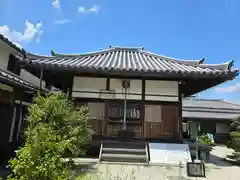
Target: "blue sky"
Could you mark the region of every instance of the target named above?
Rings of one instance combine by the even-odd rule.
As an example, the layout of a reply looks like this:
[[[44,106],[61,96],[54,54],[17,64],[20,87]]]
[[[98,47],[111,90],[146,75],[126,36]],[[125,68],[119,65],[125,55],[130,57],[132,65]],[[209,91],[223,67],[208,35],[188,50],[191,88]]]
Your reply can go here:
[[[12,40],[24,47],[27,51],[48,56],[51,49],[61,53],[81,53],[94,51],[107,48],[111,45],[120,46],[144,46],[145,49],[158,54],[185,59],[196,59],[205,58],[205,63],[220,63],[231,60],[235,60],[235,68],[240,67],[240,0],[234,0],[157,0],[72,0],[0,0],[0,32]],[[217,88],[213,88],[199,94],[200,97],[225,99],[240,103],[240,77],[235,80],[224,84]]]

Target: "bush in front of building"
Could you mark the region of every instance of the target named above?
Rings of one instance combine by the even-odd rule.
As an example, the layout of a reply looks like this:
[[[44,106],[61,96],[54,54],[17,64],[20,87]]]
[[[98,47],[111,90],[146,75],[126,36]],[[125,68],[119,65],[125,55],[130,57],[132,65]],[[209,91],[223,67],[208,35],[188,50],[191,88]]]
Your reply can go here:
[[[231,157],[231,158],[236,160],[236,161],[240,162],[240,117],[237,118],[232,122],[231,127],[230,140],[228,146],[229,147],[233,149],[235,150],[233,151],[235,151]]]
[[[214,146],[215,144],[210,137],[206,134],[201,134],[203,135],[198,136],[198,142],[202,144],[203,145],[210,146]]]
[[[9,162],[9,166],[12,170],[12,172],[8,177],[9,180],[25,180],[29,179],[58,180],[65,180],[69,179],[68,169],[68,165],[63,162],[62,158],[67,149],[74,155],[78,155],[84,152],[83,146],[89,139],[89,134],[87,122],[88,116],[88,111],[86,107],[75,108],[74,104],[69,100],[65,94],[59,93],[57,94],[50,94],[45,97],[40,95],[36,97],[33,104],[29,108],[29,114],[28,118],[29,124],[25,133],[26,137],[25,144],[17,150],[16,158],[11,159]]]

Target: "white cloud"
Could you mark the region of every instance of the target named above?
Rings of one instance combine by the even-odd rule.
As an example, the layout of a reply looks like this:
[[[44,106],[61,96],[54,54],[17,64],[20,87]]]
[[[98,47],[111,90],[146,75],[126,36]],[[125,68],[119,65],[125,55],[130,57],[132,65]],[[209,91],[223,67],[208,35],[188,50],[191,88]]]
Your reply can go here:
[[[55,0],[52,2],[52,6],[57,9],[60,9],[61,8],[60,1],[61,0]]]
[[[236,83],[238,84],[228,86],[226,87],[216,88],[216,92],[223,93],[239,92],[240,92],[240,83]]]
[[[71,22],[73,20],[68,19],[65,19],[61,20],[57,20],[53,22],[56,24],[63,24]]]
[[[81,13],[88,13],[93,12],[98,13],[99,9],[100,11],[100,6],[96,5],[92,6],[94,7],[86,8],[82,6],[79,6],[78,8],[78,12]]]
[[[7,38],[11,41],[19,45],[19,43],[23,42],[27,42],[34,41],[39,42],[40,40],[41,35],[43,32],[41,29],[42,23],[33,24],[26,20],[25,23],[26,28],[25,26],[24,32],[19,32],[15,30],[10,29],[7,25],[1,26],[0,27],[0,34],[1,34]]]

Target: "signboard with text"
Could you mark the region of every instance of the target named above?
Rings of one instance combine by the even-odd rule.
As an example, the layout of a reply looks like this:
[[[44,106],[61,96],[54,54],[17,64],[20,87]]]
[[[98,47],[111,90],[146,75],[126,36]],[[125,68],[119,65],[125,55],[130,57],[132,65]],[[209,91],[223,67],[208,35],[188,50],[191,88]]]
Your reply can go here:
[[[198,162],[188,162],[187,165],[187,175],[190,177],[204,177],[206,176],[205,172],[205,168],[204,163]]]

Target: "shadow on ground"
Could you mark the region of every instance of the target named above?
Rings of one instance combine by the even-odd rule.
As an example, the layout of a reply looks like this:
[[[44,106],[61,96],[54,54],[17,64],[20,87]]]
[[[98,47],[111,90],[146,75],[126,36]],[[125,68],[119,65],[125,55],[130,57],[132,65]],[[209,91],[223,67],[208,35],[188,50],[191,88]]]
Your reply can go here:
[[[225,160],[224,158],[216,156],[217,155],[211,154],[210,153],[210,158],[208,162],[206,163],[211,164],[213,164],[217,166],[223,167],[227,167],[232,166],[232,164],[226,161]]]
[[[90,174],[94,173],[93,174],[97,173],[98,169],[97,168],[97,163],[93,162],[88,162],[90,163],[86,163],[76,164],[71,168],[70,173],[71,176],[85,176],[87,174],[92,173]]]

